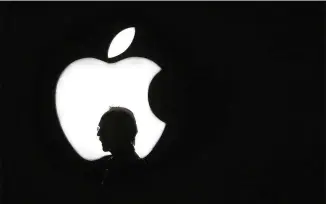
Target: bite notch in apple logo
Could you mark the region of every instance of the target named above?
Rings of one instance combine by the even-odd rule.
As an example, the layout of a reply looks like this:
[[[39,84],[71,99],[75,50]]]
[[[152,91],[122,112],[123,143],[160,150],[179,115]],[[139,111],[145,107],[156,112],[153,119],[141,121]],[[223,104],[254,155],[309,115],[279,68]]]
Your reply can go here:
[[[60,124],[67,139],[76,152],[83,158],[90,161],[99,159],[104,156],[112,153],[102,151],[100,140],[98,140],[97,129],[101,116],[112,106],[119,106],[124,107],[132,111],[135,117],[138,130],[135,141],[135,150],[139,157],[143,158],[149,154],[160,138],[162,134],[166,124],[155,116],[151,110],[148,100],[148,91],[150,83],[156,74],[160,72],[161,68],[151,60],[139,57],[130,57],[114,63],[109,63],[93,58],[85,58],[77,60],[68,65],[59,77],[56,87],[55,100],[57,112]],[[122,53],[129,47],[133,40],[135,35],[135,28],[131,27],[123,30],[114,37],[109,47],[108,54],[108,58],[112,58]]]

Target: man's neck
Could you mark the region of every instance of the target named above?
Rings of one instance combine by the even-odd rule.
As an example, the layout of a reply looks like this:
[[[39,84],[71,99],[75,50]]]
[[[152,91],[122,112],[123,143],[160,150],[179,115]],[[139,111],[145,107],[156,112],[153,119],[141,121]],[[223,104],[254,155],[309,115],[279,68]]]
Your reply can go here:
[[[134,148],[131,148],[127,149],[123,150],[125,151],[120,151],[112,152],[113,157],[115,161],[117,161],[119,163],[127,163],[132,162],[138,159],[139,159],[138,155],[135,153]]]

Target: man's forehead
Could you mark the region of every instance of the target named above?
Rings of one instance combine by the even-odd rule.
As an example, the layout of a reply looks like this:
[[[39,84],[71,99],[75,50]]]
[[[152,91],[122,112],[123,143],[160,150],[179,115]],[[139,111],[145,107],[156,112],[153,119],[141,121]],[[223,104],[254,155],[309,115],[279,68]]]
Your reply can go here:
[[[103,117],[102,117],[99,123],[99,126],[103,125],[104,121],[103,123]]]
[[[100,126],[103,124],[103,116],[100,120],[99,124],[97,125]]]

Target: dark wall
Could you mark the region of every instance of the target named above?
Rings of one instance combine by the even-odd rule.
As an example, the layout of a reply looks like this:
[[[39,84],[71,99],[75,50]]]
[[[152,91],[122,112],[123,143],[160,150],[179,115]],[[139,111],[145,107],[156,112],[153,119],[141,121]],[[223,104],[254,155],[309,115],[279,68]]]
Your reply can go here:
[[[112,189],[104,194],[83,176],[89,164],[76,154],[65,138],[57,120],[54,103],[54,88],[60,72],[72,61],[86,57],[94,57],[107,62],[113,62],[106,58],[107,46],[117,32],[131,24],[137,27],[135,40],[130,48],[115,61],[131,56],[140,56],[149,58],[161,66],[163,71],[154,79],[149,92],[149,100],[154,113],[168,124],[162,138],[147,159],[150,171],[147,178],[140,183],[138,189],[129,189],[126,183],[125,198],[132,203],[155,202],[185,202],[194,201],[200,203],[215,201],[230,203],[234,201],[245,203],[315,203],[320,202],[322,166],[321,148],[323,143],[320,138],[322,130],[322,67],[323,62],[322,37],[322,6],[316,3],[225,3],[221,2],[201,3],[190,2],[186,3],[113,3],[1,3],[2,60],[6,63],[1,65],[1,94],[3,134],[1,134],[1,145],[4,161],[5,176],[4,203],[55,203],[69,201],[76,203],[94,203],[118,201],[118,193]]]

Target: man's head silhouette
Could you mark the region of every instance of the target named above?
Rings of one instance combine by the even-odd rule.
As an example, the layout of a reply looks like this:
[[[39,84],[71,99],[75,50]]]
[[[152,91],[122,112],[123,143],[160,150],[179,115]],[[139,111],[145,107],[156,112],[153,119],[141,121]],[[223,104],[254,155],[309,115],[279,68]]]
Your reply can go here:
[[[101,118],[98,129],[98,135],[103,147],[103,151],[110,151],[113,156],[126,156],[134,154],[134,149],[135,137],[138,131],[136,123],[135,118],[132,112],[126,108],[120,107],[111,107]]]

